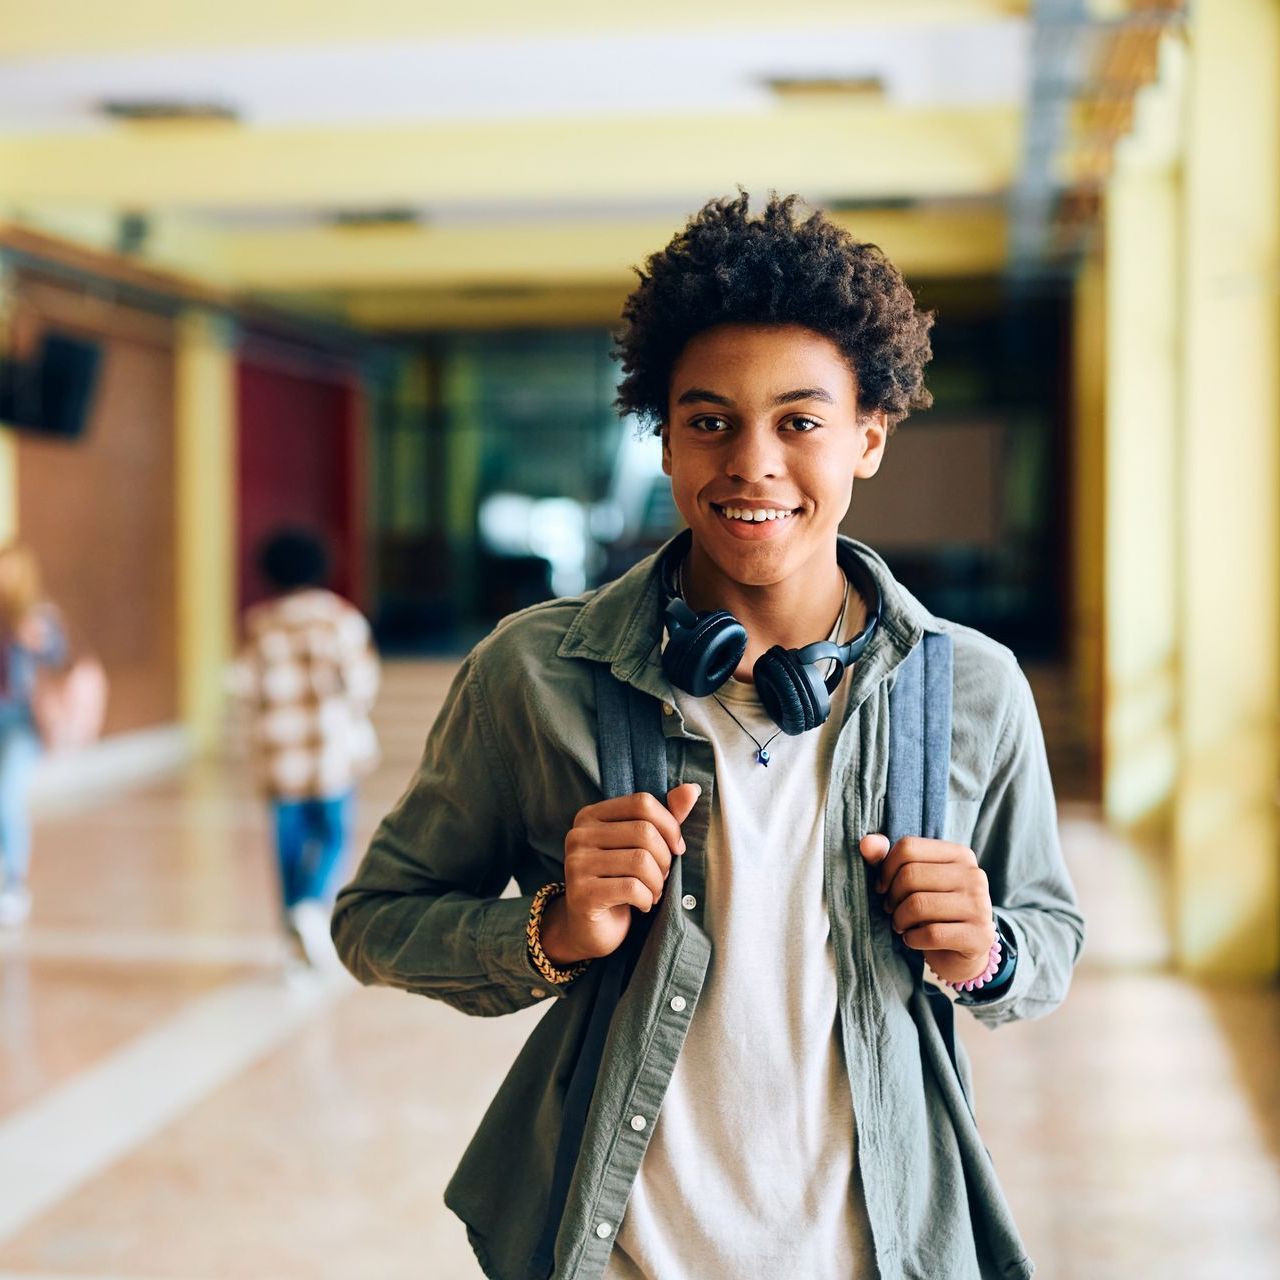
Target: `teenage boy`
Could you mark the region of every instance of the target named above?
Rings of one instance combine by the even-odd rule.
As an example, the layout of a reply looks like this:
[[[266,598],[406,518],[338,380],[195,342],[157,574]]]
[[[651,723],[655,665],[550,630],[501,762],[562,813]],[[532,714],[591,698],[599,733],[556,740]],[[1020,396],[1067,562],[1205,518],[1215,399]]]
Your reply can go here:
[[[646,267],[624,310],[618,406],[654,428],[687,531],[616,581],[576,599],[553,601],[509,618],[463,662],[408,792],[382,823],[356,879],[340,894],[332,927],[341,956],[361,982],[395,985],[485,1016],[553,1000],[501,1089],[446,1193],[487,1276],[669,1280],[1019,1277],[1032,1272],[974,1125],[962,1050],[953,1072],[925,1054],[910,957],[986,1026],[1049,1013],[1065,996],[1084,930],[1058,844],[1053,796],[1032,695],[1011,653],[977,633],[930,615],[870,549],[837,535],[856,481],[876,475],[893,425],[932,400],[921,384],[931,322],[885,257],[787,196],[752,217],[745,196],[710,202]],[[909,654],[930,635],[949,636],[953,657],[945,838],[883,837],[892,689]],[[652,701],[673,787],[665,795],[602,795],[595,684],[601,666]],[[567,1093],[577,1085],[611,957],[646,924],[652,928],[611,1021],[565,1180]],[[831,644],[794,662],[818,669],[831,698],[779,695],[777,654],[821,640]],[[499,897],[514,876],[522,896]]]

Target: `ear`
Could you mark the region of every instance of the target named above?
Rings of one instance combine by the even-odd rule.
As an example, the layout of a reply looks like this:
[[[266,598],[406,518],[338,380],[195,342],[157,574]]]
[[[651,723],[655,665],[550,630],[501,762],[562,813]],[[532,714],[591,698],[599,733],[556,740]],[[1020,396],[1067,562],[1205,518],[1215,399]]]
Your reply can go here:
[[[661,424],[660,432],[662,443],[662,470],[669,478],[672,474],[670,441],[670,430],[669,423],[665,422]]]
[[[888,432],[887,412],[883,410],[877,410],[860,416],[858,424],[860,452],[854,467],[854,477],[862,479],[871,478],[878,472],[887,442]]]

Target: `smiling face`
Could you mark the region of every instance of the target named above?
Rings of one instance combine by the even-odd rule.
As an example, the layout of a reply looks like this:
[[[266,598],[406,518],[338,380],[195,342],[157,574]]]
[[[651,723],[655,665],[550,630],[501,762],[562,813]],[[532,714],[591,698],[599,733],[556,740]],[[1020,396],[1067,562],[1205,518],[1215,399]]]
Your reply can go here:
[[[723,324],[702,332],[689,341],[672,370],[667,420],[662,429],[664,471],[671,477],[675,504],[693,532],[695,553],[731,582],[752,587],[769,586],[810,571],[817,573],[834,562],[837,529],[849,506],[853,479],[874,476],[881,462],[887,430],[884,412],[858,413],[856,377],[833,341],[805,327]]]

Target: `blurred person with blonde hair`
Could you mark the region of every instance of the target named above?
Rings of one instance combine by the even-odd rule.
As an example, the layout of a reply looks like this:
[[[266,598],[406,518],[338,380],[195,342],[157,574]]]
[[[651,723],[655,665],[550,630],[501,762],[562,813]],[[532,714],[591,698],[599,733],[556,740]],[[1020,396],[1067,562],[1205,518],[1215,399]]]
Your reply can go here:
[[[245,642],[234,672],[238,691],[252,702],[255,715],[254,736],[262,785],[272,810],[286,936],[297,960],[316,967],[332,955],[328,920],[337,876],[349,844],[355,804],[355,782],[377,762],[377,742],[369,717],[379,681],[379,669],[368,623],[358,609],[323,585],[328,575],[328,559],[322,541],[306,530],[285,528],[270,536],[259,550],[259,567],[277,594],[247,610],[244,622]]]
[[[60,665],[66,654],[65,636],[56,611],[42,597],[39,569],[31,551],[16,543],[0,548],[0,927],[22,925],[31,913],[31,897],[28,881],[31,839],[27,792],[41,747],[33,709],[39,667]]]

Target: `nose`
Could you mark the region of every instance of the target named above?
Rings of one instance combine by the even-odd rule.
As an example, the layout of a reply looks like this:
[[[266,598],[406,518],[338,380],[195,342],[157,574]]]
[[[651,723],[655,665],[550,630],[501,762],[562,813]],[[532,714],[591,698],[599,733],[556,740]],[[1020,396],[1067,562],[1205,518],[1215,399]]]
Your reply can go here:
[[[748,484],[779,477],[783,471],[782,446],[770,424],[747,425],[732,434],[731,442],[724,461],[727,476]]]

